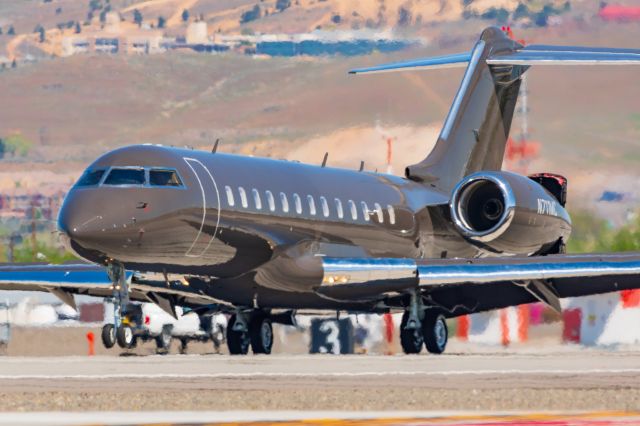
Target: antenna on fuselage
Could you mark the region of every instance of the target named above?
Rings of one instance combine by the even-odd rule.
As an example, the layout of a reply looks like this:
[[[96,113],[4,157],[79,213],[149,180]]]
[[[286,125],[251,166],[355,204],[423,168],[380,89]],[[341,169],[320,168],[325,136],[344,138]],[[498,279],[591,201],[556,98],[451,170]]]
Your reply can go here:
[[[211,152],[215,154],[217,151],[219,145],[220,139],[221,138],[217,138]]]
[[[359,170],[357,171],[362,172],[364,169],[365,163],[366,162],[362,161],[361,160]]]
[[[325,153],[322,163],[321,167],[325,168],[324,167],[326,166],[328,158],[328,152],[325,152]]]

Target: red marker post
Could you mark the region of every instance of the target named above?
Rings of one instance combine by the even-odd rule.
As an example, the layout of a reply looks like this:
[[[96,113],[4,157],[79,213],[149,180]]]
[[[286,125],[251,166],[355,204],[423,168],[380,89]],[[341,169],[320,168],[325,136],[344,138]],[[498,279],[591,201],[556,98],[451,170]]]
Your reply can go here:
[[[94,356],[95,354],[95,336],[93,332],[88,332],[86,335],[87,340],[88,344],[88,356]]]

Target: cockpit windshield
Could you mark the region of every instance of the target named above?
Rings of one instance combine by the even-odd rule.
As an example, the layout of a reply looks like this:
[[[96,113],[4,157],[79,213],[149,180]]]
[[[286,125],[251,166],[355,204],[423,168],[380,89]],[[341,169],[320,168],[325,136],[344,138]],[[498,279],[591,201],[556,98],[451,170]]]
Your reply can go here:
[[[141,186],[145,185],[145,173],[144,169],[130,168],[112,168],[106,178],[103,184],[106,185],[115,185],[119,186],[128,185],[136,185]]]
[[[180,179],[176,171],[172,170],[150,169],[149,174],[150,185],[153,186],[176,186],[174,187],[182,186]]]
[[[166,187],[183,187],[184,185],[179,173],[175,169],[162,167],[144,167],[129,166],[125,167],[112,167],[108,169],[92,169],[85,171],[76,184],[77,187],[103,186],[119,186]]]
[[[105,173],[105,169],[97,169],[93,170],[89,170],[85,171],[78,181],[76,185],[79,187],[94,186],[98,184]]]

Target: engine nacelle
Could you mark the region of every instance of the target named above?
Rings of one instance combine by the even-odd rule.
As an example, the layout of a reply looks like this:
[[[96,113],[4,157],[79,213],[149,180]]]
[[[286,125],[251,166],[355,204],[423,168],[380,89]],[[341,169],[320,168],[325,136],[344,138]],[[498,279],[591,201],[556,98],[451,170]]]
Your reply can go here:
[[[525,176],[503,171],[474,173],[463,179],[454,189],[450,206],[452,218],[457,229],[467,240],[489,252],[515,255],[546,254],[561,240],[566,241],[571,231],[571,223],[569,215],[556,198],[541,185]]]

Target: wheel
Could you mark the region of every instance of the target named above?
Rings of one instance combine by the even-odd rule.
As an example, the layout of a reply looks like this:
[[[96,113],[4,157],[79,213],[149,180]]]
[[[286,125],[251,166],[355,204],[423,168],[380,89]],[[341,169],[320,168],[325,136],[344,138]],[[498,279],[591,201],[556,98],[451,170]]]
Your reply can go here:
[[[135,340],[132,328],[130,326],[122,325],[117,328],[116,334],[116,340],[119,346],[124,349],[129,349],[135,346]]]
[[[116,343],[116,333],[115,328],[113,324],[105,324],[102,329],[101,336],[104,347],[108,349],[112,348]]]
[[[254,354],[270,354],[273,346],[273,330],[271,320],[263,315],[257,315],[250,321],[249,331],[251,343],[251,347]]]
[[[448,341],[448,329],[445,318],[442,314],[432,309],[430,309],[425,311],[425,317],[422,323],[422,328],[425,346],[428,352],[434,354],[440,354],[444,352]]]
[[[402,348],[405,354],[417,354],[421,352],[423,343],[424,342],[423,337],[422,330],[419,328],[406,330],[405,327],[409,319],[409,312],[405,311],[403,315],[400,327],[400,339]]]
[[[172,333],[171,335],[172,327],[169,325],[164,325],[160,334],[160,335],[156,336],[155,338],[157,349],[160,351],[168,351],[170,347],[172,338]]]
[[[236,316],[235,314],[230,317],[227,329],[227,343],[229,351],[231,355],[245,355],[248,353],[250,342],[249,333],[240,331],[233,330],[234,325],[236,321]]]

